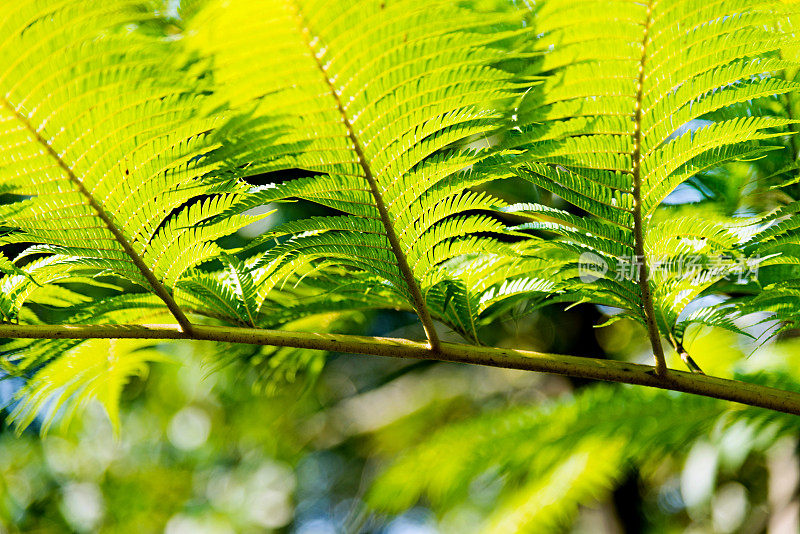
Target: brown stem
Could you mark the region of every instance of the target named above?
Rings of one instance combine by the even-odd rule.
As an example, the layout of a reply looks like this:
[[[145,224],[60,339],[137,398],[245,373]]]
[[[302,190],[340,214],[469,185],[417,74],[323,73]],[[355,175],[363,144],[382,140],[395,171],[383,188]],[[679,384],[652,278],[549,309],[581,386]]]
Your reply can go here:
[[[450,343],[441,343],[439,350],[433,351],[428,344],[402,339],[270,330],[230,327],[195,325],[191,333],[183,332],[179,325],[24,325],[0,324],[0,338],[75,339],[112,339],[116,338],[196,340],[302,348],[347,353],[387,356],[392,357],[457,362],[557,374],[583,378],[640,385],[700,395],[773,410],[800,416],[800,393],[782,390],[750,383],[673,370],[667,376],[657,376],[652,366],[609,360]]]

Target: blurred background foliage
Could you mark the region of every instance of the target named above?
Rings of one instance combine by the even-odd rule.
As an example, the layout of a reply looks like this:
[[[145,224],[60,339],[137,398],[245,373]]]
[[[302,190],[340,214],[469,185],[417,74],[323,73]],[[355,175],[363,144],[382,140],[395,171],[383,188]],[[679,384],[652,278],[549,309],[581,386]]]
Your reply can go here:
[[[43,438],[39,434],[50,421],[46,410],[20,435],[8,421],[19,384],[12,379],[0,381],[3,425],[0,434],[0,532],[207,533],[286,532],[308,534],[359,532],[395,534],[547,532],[790,533],[800,532],[800,419],[685,395],[523,372],[440,363],[193,343],[159,344],[157,357],[121,389],[118,416],[90,402],[81,417],[70,420],[66,411],[52,415],[54,424]],[[601,307],[552,305],[530,312],[522,304],[507,318],[485,326],[480,337],[487,344],[650,363],[646,332],[626,319],[600,328],[615,312]],[[794,142],[786,138],[786,148],[754,162],[740,162],[692,178],[666,199],[663,216],[679,210],[735,216],[758,214],[798,198]],[[752,338],[719,329],[696,328],[689,333],[689,351],[707,373],[725,377],[748,375],[748,379],[799,390],[800,340],[792,329],[765,343],[764,333],[775,325],[759,315],[740,323]],[[424,335],[410,312],[364,312],[318,318],[344,332],[419,338]],[[536,200],[567,210],[570,206],[527,183],[511,180],[485,186],[509,203]],[[314,206],[299,202],[282,205],[280,214],[239,233],[241,243],[279,223],[313,214]],[[765,99],[777,114],[791,114],[791,100]],[[504,2],[485,0],[476,3],[481,9],[494,10]],[[442,331],[442,338],[456,340],[454,334]],[[683,366],[675,355],[670,366]],[[118,433],[110,422],[119,418]]]
[[[331,355],[318,376],[270,382],[269,394],[262,388],[264,371],[252,363],[231,363],[221,368],[212,344],[177,343],[160,347],[162,358],[123,389],[118,436],[99,404],[92,404],[67,426],[56,424],[41,438],[41,418],[19,435],[6,423],[0,436],[0,522],[4,532],[148,532],[187,533],[289,532],[306,533],[374,532],[397,534],[468,532],[797,532],[799,471],[797,418],[686,395],[573,380],[562,377],[454,364],[398,361],[386,358]],[[597,354],[638,361],[648,357],[644,333],[626,320],[595,330],[603,317],[597,309],[547,310],[494,325],[491,332],[501,344]],[[766,345],[746,359],[753,342],[722,330],[697,331],[692,347],[705,369],[726,376],[745,372],[750,380],[781,376],[798,367],[799,340],[787,339]],[[415,322],[406,314],[384,314],[366,317],[362,327],[370,333],[414,335]],[[15,382],[3,381],[1,391],[7,401],[13,394]],[[779,385],[794,388],[788,378]]]

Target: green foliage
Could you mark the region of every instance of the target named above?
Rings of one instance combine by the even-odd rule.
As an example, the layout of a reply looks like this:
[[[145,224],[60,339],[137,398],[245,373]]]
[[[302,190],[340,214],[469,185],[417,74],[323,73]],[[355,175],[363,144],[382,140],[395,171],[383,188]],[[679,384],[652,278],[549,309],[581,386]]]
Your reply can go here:
[[[68,425],[76,410],[82,408],[89,400],[97,399],[107,408],[109,417],[114,428],[119,428],[118,404],[122,390],[131,376],[146,374],[148,362],[163,360],[165,356],[152,348],[152,343],[145,340],[90,340],[64,352],[62,356],[46,364],[25,387],[21,392],[25,399],[10,415],[17,423],[19,428],[24,428],[31,424],[39,412],[47,411],[41,431],[46,432],[55,418],[57,409],[68,413],[60,418],[63,425]]]
[[[25,270],[42,284],[86,274],[107,273],[147,287],[151,286],[130,257],[135,254],[169,288],[188,268],[220,253],[213,240],[246,224],[250,218],[232,219],[223,226],[195,226],[225,210],[242,193],[239,185],[208,180],[209,162],[201,156],[208,148],[204,139],[214,122],[201,115],[196,83],[190,85],[166,42],[124,28],[145,23],[154,16],[133,2],[117,1],[92,7],[78,1],[61,4],[28,1],[4,7],[2,55],[16,59],[3,65],[2,132],[2,183],[13,200],[3,206],[3,226],[9,229],[3,239],[5,244],[31,244],[21,258],[47,254],[47,262],[35,262]],[[6,319],[15,319],[22,301],[13,297],[27,290],[29,278],[5,279]],[[205,201],[193,201],[201,194],[214,195]]]
[[[690,443],[699,438],[723,435],[733,425],[747,427],[749,435],[760,435],[771,442],[778,436],[796,434],[798,422],[795,417],[764,412],[756,409],[737,410],[733,418],[724,403],[715,400],[631,387],[622,388],[599,385],[579,391],[575,396],[537,406],[518,407],[487,414],[443,428],[393,462],[372,487],[370,501],[379,509],[395,513],[405,510],[423,496],[441,513],[474,497],[471,490],[478,484],[496,488],[495,497],[484,503],[492,507],[481,530],[487,532],[525,532],[550,531],[571,522],[579,504],[590,504],[604,496],[624,474],[634,468],[646,472],[655,470],[668,453],[679,454]],[[796,385],[785,383],[785,387],[796,389]]]
[[[660,347],[659,333],[681,352],[691,324],[713,325],[744,333],[741,314],[770,311],[770,320],[791,322],[797,311],[796,149],[794,144],[797,73],[794,3],[763,0],[754,2],[547,0],[530,7],[436,0],[267,1],[211,0],[182,3],[174,20],[145,2],[118,0],[91,5],[80,1],[23,0],[0,10],[0,55],[12,59],[0,66],[1,313],[4,323],[77,325],[179,322],[231,327],[328,332],[359,330],[359,316],[373,309],[415,312],[433,346],[443,325],[468,341],[480,344],[491,321],[557,301],[605,305],[613,320],[628,318],[652,326],[653,349]],[[11,340],[3,346],[5,372],[30,380],[15,416],[24,427],[48,401],[54,411],[74,392],[78,405],[95,393],[112,408],[127,375],[155,357],[138,344],[56,340]],[[774,166],[754,189],[780,191],[782,204],[724,211],[742,198],[732,185],[707,194],[707,201],[676,208],[669,199],[683,187],[709,185],[729,168],[759,158]],[[321,368],[321,355],[307,350],[219,346],[220,361],[250,361],[271,390],[277,380]],[[533,184],[540,199],[502,194],[501,182]],[[273,222],[293,201],[309,207],[310,216]],[[239,231],[253,224],[269,225],[259,236],[246,242]],[[587,256],[602,272],[588,281],[583,270]],[[580,464],[567,462],[557,469],[580,472]]]
[[[679,213],[660,213],[656,210],[674,189],[689,178],[732,161],[756,158],[781,146],[775,144],[795,122],[792,117],[773,114],[759,103],[796,92],[798,83],[781,78],[782,70],[796,67],[795,56],[779,57],[780,50],[795,41],[791,29],[781,25],[773,2],[728,2],[713,5],[691,0],[652,3],[620,1],[577,2],[552,0],[540,4],[530,19],[539,34],[532,47],[539,56],[524,73],[541,81],[526,94],[517,113],[517,131],[512,141],[525,149],[514,164],[519,175],[577,207],[588,217],[536,205],[524,205],[513,208],[535,220],[517,229],[551,231],[563,237],[568,248],[589,254],[599,266],[598,281],[575,280],[566,287],[577,299],[623,308],[624,314],[644,324],[649,314],[638,283],[642,276],[637,263],[647,262],[655,315],[660,331],[677,346],[682,345],[684,329],[692,322],[731,326],[728,314],[692,311],[689,307],[699,296],[712,293],[714,284],[742,270],[746,281],[760,261],[741,254],[758,221],[720,217],[706,210],[688,209]]]
[[[472,289],[454,277],[450,262],[467,256],[492,254],[496,262],[510,261],[518,252],[489,236],[505,231],[500,220],[484,213],[499,208],[501,199],[468,190],[496,176],[467,170],[492,154],[484,139],[498,130],[514,89],[508,74],[492,67],[509,53],[494,44],[521,31],[513,16],[480,14],[454,7],[448,2],[339,2],[211,2],[186,24],[188,47],[211,59],[217,99],[242,113],[218,132],[223,147],[214,154],[240,176],[304,168],[311,176],[256,188],[226,215],[291,198],[315,202],[338,214],[293,221],[265,233],[256,242],[282,238],[281,243],[253,259],[260,268],[255,286],[265,289],[305,265],[320,269],[342,265],[384,287],[384,307],[413,307],[423,317],[426,309],[465,335],[475,338],[476,310],[470,310]],[[219,38],[237,33],[239,40]],[[261,288],[256,306],[267,292]]]

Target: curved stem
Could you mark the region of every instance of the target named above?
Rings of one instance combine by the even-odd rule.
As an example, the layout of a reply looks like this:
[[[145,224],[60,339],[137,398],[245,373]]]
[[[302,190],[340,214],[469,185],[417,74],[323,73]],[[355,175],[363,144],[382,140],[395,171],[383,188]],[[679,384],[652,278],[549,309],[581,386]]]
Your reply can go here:
[[[792,392],[744,382],[673,370],[667,375],[657,376],[652,366],[609,360],[441,342],[439,350],[432,350],[428,344],[402,339],[212,326],[194,325],[191,333],[183,332],[178,325],[23,325],[0,324],[0,338],[86,339],[103,338],[108,339],[121,338],[185,340],[199,340],[303,348],[337,352],[429,360],[448,361],[541,372],[591,379],[640,385],[700,395],[773,410],[800,416],[800,393]]]

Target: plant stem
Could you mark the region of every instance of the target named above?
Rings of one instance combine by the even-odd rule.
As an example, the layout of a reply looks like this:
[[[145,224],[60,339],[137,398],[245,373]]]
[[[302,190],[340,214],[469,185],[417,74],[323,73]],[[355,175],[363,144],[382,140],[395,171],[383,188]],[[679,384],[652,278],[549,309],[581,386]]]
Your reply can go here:
[[[376,177],[374,173],[340,97],[320,58],[311,43],[310,34],[299,6],[295,4],[295,9],[299,23],[300,30],[306,38],[306,42],[317,67],[321,74],[336,105],[356,155],[372,194],[392,252],[397,260],[397,265],[403,277],[412,299],[415,310],[421,322],[432,349],[436,350],[439,346],[439,340],[430,314],[423,295],[403,250],[394,228],[392,218],[385,203]]]
[[[681,343],[676,340],[672,340],[675,349],[681,359],[686,365],[692,373],[704,374],[702,370],[699,366],[688,353],[688,352]]]
[[[700,395],[773,410],[800,416],[800,394],[750,383],[673,370],[667,375],[656,375],[653,366],[616,361],[527,351],[448,343],[441,343],[439,350],[432,350],[427,343],[391,338],[269,330],[246,328],[194,325],[191,333],[184,332],[179,325],[24,325],[0,324],[0,338],[87,339],[102,338],[106,339],[123,338],[176,340],[199,340],[302,348],[347,353],[455,362],[550,373],[575,377],[640,385]]]
[[[641,189],[642,185],[641,167],[642,159],[642,129],[644,85],[646,77],[645,71],[647,55],[647,44],[652,17],[652,0],[647,6],[647,16],[643,30],[642,49],[639,67],[634,123],[632,163],[634,208],[633,212],[634,226],[634,249],[638,266],[638,281],[642,303],[642,308],[655,360],[655,373],[661,377],[667,374],[667,368],[658,327],[656,323],[654,307],[649,282],[649,268],[644,246],[644,231],[643,226]]]
[[[64,160],[26,117],[21,113],[5,98],[0,97],[0,105],[6,108],[17,119],[49,156],[51,156],[84,198],[113,236],[151,287],[152,291],[161,299],[184,331],[191,332],[192,324],[177,304],[172,296],[136,251],[122,231],[115,223],[111,217]]]

